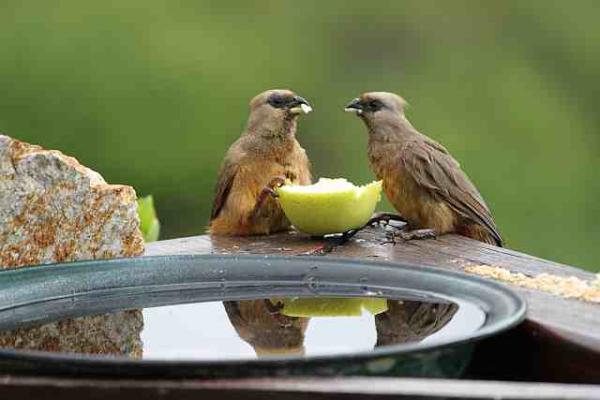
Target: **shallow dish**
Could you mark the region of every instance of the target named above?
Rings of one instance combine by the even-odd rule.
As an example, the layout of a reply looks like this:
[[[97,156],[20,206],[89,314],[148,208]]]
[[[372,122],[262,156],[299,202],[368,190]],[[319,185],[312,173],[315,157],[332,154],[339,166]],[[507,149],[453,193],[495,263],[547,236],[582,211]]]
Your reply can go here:
[[[194,378],[285,375],[379,375],[434,377],[459,377],[468,365],[473,345],[481,339],[513,327],[524,318],[525,302],[507,287],[475,277],[430,267],[315,257],[191,255],[182,255],[70,263],[25,268],[0,272],[0,329],[6,330],[75,317],[129,309],[214,301],[237,302],[268,297],[372,297],[401,298],[421,302],[452,303],[478,309],[484,317],[478,327],[471,332],[442,336],[438,340],[386,345],[368,350],[322,355],[271,355],[258,359],[169,360],[133,359],[127,358],[5,349],[0,350],[0,373],[63,374],[149,378]]]

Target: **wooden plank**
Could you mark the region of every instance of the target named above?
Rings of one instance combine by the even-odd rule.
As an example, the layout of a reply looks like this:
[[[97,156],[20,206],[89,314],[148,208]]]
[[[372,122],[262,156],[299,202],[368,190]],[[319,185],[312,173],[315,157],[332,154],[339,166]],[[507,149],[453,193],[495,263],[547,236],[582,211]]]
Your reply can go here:
[[[432,379],[396,378],[367,378],[355,377],[327,379],[319,378],[280,379],[276,380],[264,379],[203,382],[199,385],[206,388],[215,388],[229,390],[235,389],[306,393],[313,395],[341,394],[366,396],[373,395],[377,397],[410,398],[445,398],[478,399],[572,399],[578,398],[595,399],[600,398],[600,387],[593,385],[571,385],[485,381]]]
[[[540,291],[514,287],[528,302],[527,325],[512,340],[521,342],[523,349],[518,355],[525,362],[537,367],[537,371],[529,371],[531,379],[548,379],[556,381],[584,382],[596,379],[600,381],[600,305],[564,298]],[[336,248],[326,256],[341,257],[429,265],[460,271],[467,265],[480,264],[493,265],[529,275],[535,275],[544,272],[561,276],[574,276],[588,280],[594,279],[594,275],[576,268],[542,259],[507,249],[492,246],[457,235],[449,235],[433,240],[387,243],[383,228],[372,228],[359,233],[353,241]],[[312,239],[297,233],[261,237],[218,237],[200,236],[150,243],[144,255],[192,254],[279,254],[300,256],[310,254],[323,245],[325,241]],[[554,362],[568,363],[574,368],[552,375],[547,360],[547,354],[554,354]],[[497,361],[508,366],[514,359]],[[536,355],[526,351],[528,346],[536,349]],[[501,357],[506,355],[496,350],[496,355]],[[508,347],[504,350],[512,353]],[[525,357],[534,357],[530,361]]]
[[[223,400],[244,398],[245,399],[292,399],[342,399],[358,397],[362,399],[499,399],[527,399],[531,400],[552,399],[600,399],[600,387],[592,385],[575,385],[486,381],[399,378],[336,378],[332,379],[312,378],[236,380],[220,381],[114,380],[62,379],[42,377],[6,377],[0,377],[0,393],[3,398],[50,398],[95,400],[96,399],[128,399],[133,398],[137,400],[156,399],[216,399]]]
[[[406,242],[388,243],[382,229],[372,228],[359,233],[354,240],[335,249],[329,256],[345,257],[376,258],[383,260],[424,264],[457,269],[469,264],[486,264],[509,268],[513,271],[532,275],[544,272],[564,276],[575,276],[585,279],[593,279],[594,275],[580,269],[546,260],[508,249],[493,246],[456,235],[446,235],[434,240],[417,240]],[[160,241],[147,244],[145,255],[194,254],[208,254],[212,253],[225,254],[233,253],[246,254],[275,254],[304,255],[314,250],[325,242],[321,240],[312,239],[297,233],[266,236],[242,237],[211,237],[207,235]]]

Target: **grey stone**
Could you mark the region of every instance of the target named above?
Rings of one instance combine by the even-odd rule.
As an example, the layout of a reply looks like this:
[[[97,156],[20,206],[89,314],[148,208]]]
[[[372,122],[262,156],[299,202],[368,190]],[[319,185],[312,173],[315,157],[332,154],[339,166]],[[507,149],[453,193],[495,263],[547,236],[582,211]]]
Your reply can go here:
[[[48,150],[0,134],[0,269],[69,261],[137,256],[144,252],[143,238],[139,230],[135,190],[129,186],[107,184],[100,174],[80,164],[75,158],[67,156],[56,150]],[[142,315],[139,309],[102,316],[96,316],[71,319],[41,326],[0,333],[0,346],[41,350],[102,354],[141,356],[142,346],[140,335],[143,325]]]
[[[58,151],[51,151],[0,135],[0,267],[7,268],[38,264],[77,260],[136,256],[143,252],[143,240],[139,230],[135,190],[129,186],[107,184],[97,172],[83,166],[74,158],[66,156]]]

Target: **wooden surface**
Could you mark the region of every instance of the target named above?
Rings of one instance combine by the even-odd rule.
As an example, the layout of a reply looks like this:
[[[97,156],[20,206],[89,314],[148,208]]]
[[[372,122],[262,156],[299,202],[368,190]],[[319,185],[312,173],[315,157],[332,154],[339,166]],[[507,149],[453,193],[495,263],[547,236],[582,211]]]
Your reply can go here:
[[[477,377],[534,380],[538,379],[561,382],[600,382],[600,305],[560,297],[540,291],[514,287],[528,302],[527,322],[509,334],[484,342],[475,361],[483,375]],[[388,243],[383,227],[374,227],[359,233],[354,239],[324,256],[342,257],[430,265],[460,271],[467,265],[482,264],[497,266],[528,275],[536,275],[543,272],[563,276],[574,276],[589,280],[594,279],[594,275],[585,271],[503,248],[496,247],[455,235],[448,235],[432,240],[417,240],[408,242]],[[300,256],[313,254],[325,242],[311,239],[296,232],[264,237],[252,237],[238,238],[200,236],[149,243],[145,255],[192,254],[280,254]]]
[[[350,398],[373,399],[393,398],[398,399],[600,399],[600,387],[589,384],[600,384],[600,305],[565,299],[536,291],[515,288],[530,303],[526,322],[507,333],[487,339],[476,347],[468,380],[415,379],[405,378],[340,378],[328,379],[310,378],[213,381],[145,381],[66,379],[59,378],[0,376],[0,394],[1,398],[122,399],[239,399],[309,399],[313,400]],[[451,234],[438,239],[394,244],[387,243],[382,228],[374,228],[360,233],[355,239],[325,256],[372,259],[385,261],[431,265],[460,271],[465,265],[484,264],[504,267],[512,271],[533,275],[543,272],[564,276],[574,276],[592,280],[593,275],[577,269],[505,249],[490,246]],[[323,243],[297,234],[285,234],[268,237],[240,238],[214,238],[200,236],[152,243],[147,246],[146,255],[195,254],[284,254],[298,256],[314,253]],[[529,381],[580,382],[584,385],[512,382],[516,380]]]
[[[7,399],[84,399],[88,400],[123,399],[145,400],[150,399],[176,399],[181,400],[192,399],[217,400],[258,399],[308,399],[312,400],[357,398],[364,399],[527,399],[531,400],[550,399],[600,399],[600,387],[591,385],[544,384],[534,383],[512,383],[492,381],[484,382],[480,381],[398,378],[345,378],[325,379],[315,378],[239,380],[225,381],[115,381],[80,379],[20,378],[0,376],[0,394]]]

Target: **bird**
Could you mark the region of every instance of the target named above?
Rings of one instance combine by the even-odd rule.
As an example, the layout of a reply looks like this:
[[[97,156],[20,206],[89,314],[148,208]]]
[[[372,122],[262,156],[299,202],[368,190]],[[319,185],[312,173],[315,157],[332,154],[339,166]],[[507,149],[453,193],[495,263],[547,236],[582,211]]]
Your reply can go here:
[[[449,303],[426,302],[406,300],[397,300],[387,299],[387,305],[388,307],[386,311],[375,316],[375,324],[377,335],[376,347],[404,343],[419,342],[444,328],[452,319],[458,311],[458,307],[455,303],[447,302]]]
[[[384,193],[406,223],[405,230],[400,236],[407,240],[426,238],[453,232],[488,244],[503,246],[503,241],[489,209],[480,193],[453,157],[443,145],[418,131],[408,120],[405,115],[406,101],[397,94],[386,92],[367,92],[351,101],[344,109],[355,114],[365,123],[368,133],[368,157],[371,168],[378,179],[382,180]]]
[[[282,313],[283,305],[270,299],[255,299],[257,300],[224,301],[223,306],[232,325],[240,338],[252,346],[259,357],[270,355],[303,355],[305,351],[304,344],[305,334],[310,318],[304,317],[290,317]]]
[[[300,185],[311,185],[311,166],[305,150],[301,146],[296,138],[298,115],[311,113],[312,108],[307,100],[286,89],[274,89],[260,93],[250,101],[250,112],[246,127],[242,134],[229,148],[222,163],[217,180],[214,200],[210,216],[208,230],[211,235],[232,236],[264,235],[289,230],[291,225],[276,199],[274,189],[285,183]]]

